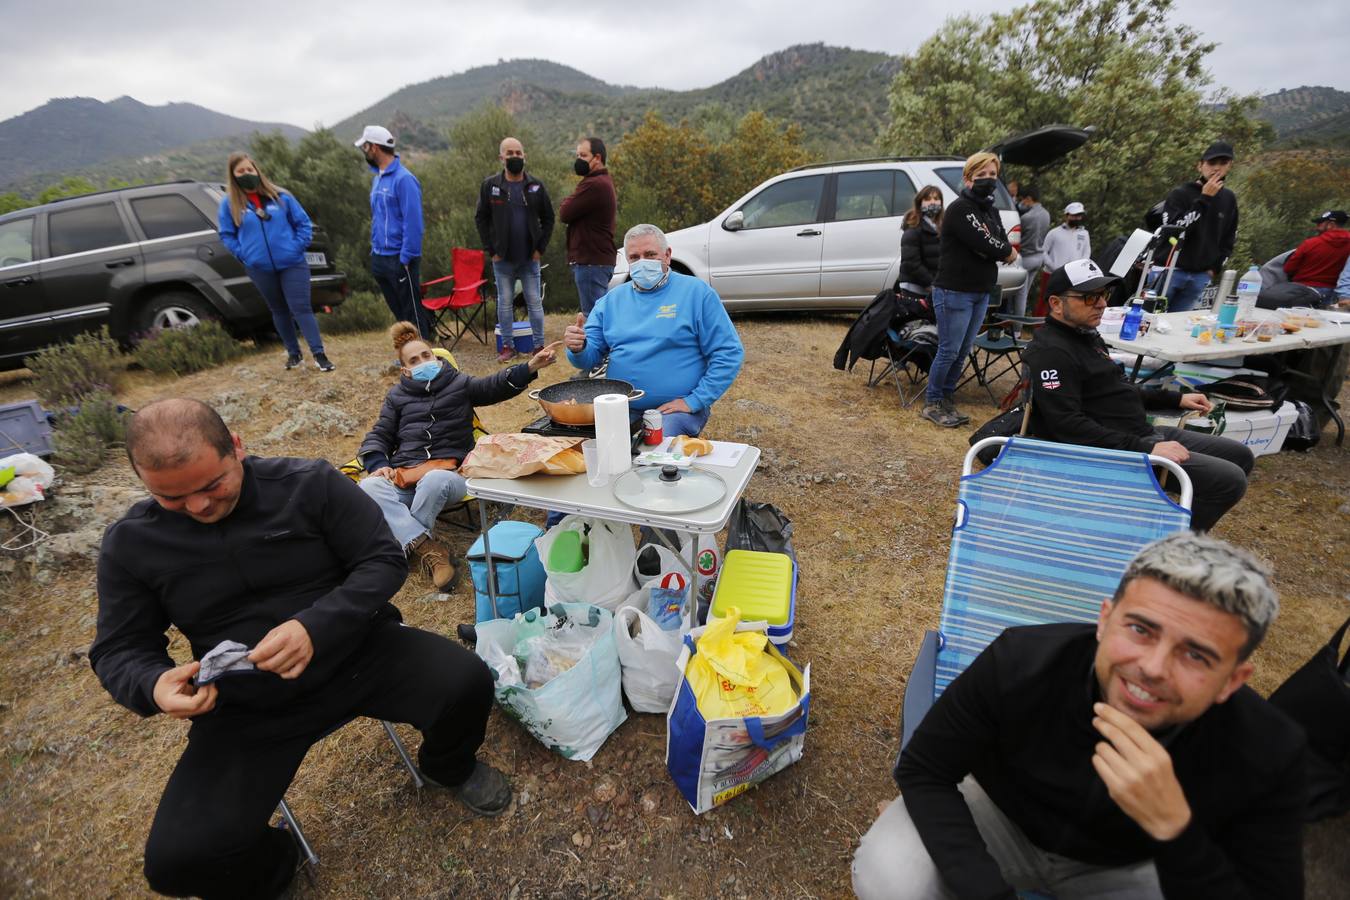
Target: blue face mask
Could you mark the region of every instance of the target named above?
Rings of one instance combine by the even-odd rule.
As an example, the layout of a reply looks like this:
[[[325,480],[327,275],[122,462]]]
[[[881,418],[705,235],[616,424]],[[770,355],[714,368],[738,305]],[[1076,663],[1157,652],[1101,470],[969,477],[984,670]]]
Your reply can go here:
[[[651,259],[640,259],[630,264],[630,277],[637,287],[642,290],[649,291],[657,287],[666,275],[660,260]]]
[[[441,370],[441,365],[440,361],[434,360],[421,363],[411,369],[410,374],[413,380],[421,382],[431,382]]]

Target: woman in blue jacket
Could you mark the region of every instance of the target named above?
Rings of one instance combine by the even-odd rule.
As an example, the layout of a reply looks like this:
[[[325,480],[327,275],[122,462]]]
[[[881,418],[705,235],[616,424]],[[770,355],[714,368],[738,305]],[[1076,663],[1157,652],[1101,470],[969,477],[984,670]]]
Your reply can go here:
[[[236,151],[229,156],[227,166],[227,196],[219,203],[218,222],[220,237],[227,249],[244,264],[245,270],[267,303],[276,329],[288,353],[286,369],[296,368],[303,362],[296,331],[296,324],[304,335],[317,368],[323,371],[332,371],[334,366],[327,358],[311,303],[310,272],[304,253],[312,237],[312,222],[298,201],[272,184],[247,154]]]

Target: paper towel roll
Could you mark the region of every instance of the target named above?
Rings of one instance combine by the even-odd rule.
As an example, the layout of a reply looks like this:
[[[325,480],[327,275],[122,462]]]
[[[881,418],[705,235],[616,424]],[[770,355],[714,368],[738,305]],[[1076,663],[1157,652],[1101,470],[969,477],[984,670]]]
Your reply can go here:
[[[623,394],[602,394],[594,399],[596,441],[602,465],[610,475],[619,474],[631,468],[631,439],[628,396]]]

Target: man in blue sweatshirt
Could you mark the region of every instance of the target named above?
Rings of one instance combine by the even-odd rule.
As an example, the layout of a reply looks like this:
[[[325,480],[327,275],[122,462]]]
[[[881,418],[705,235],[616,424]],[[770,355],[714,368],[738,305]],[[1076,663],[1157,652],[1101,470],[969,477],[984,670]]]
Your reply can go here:
[[[607,377],[628,381],[647,393],[631,408],[634,416],[655,408],[663,414],[663,434],[698,436],[708,419],[713,403],[725,393],[740,370],[744,357],[743,346],[717,293],[702,280],[670,270],[671,252],[664,233],[654,225],[640,223],[629,230],[623,239],[631,280],[609,291],[597,301],[589,316],[579,314],[563,335],[569,361],[578,369],[590,370],[608,355]]]
[[[366,127],[354,145],[361,150],[374,175],[370,194],[371,222],[371,273],[378,284],[396,321],[407,321],[416,323],[423,339],[434,340],[434,333],[421,301],[420,263],[423,222],[420,182],[401,162],[394,150],[395,138],[386,128],[371,125]]]

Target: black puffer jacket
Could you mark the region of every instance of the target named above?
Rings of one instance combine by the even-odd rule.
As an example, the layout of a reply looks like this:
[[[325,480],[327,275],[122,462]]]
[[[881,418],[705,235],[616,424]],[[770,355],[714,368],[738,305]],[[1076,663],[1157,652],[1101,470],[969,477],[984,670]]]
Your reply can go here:
[[[918,225],[904,229],[901,245],[900,282],[906,282],[926,288],[932,285],[939,267],[941,242],[938,231],[930,219],[924,218]]]
[[[529,371],[527,364],[519,364],[485,377],[472,377],[443,362],[441,372],[430,382],[419,382],[405,376],[389,390],[377,420],[357,452],[367,472],[371,472],[387,465],[397,467],[413,466],[429,459],[463,459],[474,446],[472,419],[475,406],[496,403],[517,396],[538,375]]]

